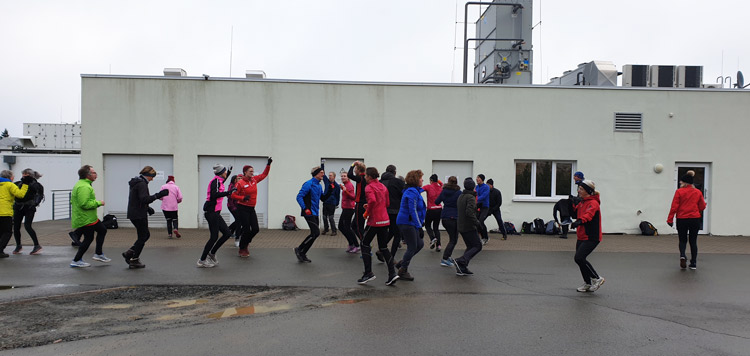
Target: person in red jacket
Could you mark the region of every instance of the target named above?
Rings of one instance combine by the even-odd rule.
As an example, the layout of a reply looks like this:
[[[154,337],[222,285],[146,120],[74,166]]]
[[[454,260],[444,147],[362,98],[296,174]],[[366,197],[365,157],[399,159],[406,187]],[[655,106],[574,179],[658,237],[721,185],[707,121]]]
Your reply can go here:
[[[435,204],[435,201],[442,191],[443,183],[438,178],[437,174],[432,174],[429,179],[431,183],[422,187],[422,188],[427,194],[427,209],[425,221],[425,228],[430,238],[431,238],[430,249],[436,249],[436,252],[440,252],[442,247],[441,245],[439,228],[442,210],[442,205],[438,204]]]
[[[577,292],[593,292],[599,289],[605,280],[598,274],[590,263],[586,258],[598,245],[602,239],[600,200],[599,192],[595,190],[595,183],[589,179],[578,182],[578,192],[581,202],[573,206],[578,219],[571,224],[571,228],[575,228],[577,235],[576,251],[574,259],[578,265],[585,283],[581,287],[577,288]]]
[[[366,205],[365,206],[367,218],[367,227],[361,245],[361,254],[363,261],[365,270],[362,277],[358,281],[359,284],[365,284],[369,281],[375,279],[375,275],[372,271],[372,263],[371,244],[373,239],[377,234],[378,242],[378,247],[384,258],[388,269],[389,276],[386,285],[390,286],[394,284],[399,277],[395,270],[393,259],[388,248],[389,236],[388,232],[390,223],[390,219],[387,212],[387,208],[390,204],[388,191],[386,187],[378,181],[379,175],[378,170],[374,167],[367,167],[365,173],[365,178],[367,182],[365,190]]]
[[[352,221],[355,211],[355,193],[354,186],[350,181],[346,173],[341,175],[342,184],[340,185],[342,194],[341,195],[341,202],[342,212],[339,219],[338,228],[348,241],[349,246],[346,251],[348,253],[356,253],[360,252],[359,241],[352,228]]]
[[[259,226],[257,216],[255,209],[257,197],[257,184],[267,177],[269,173],[271,164],[273,160],[269,156],[265,169],[262,174],[255,176],[253,167],[249,165],[244,165],[243,170],[242,179],[235,184],[236,191],[231,195],[231,199],[236,200],[237,214],[240,218],[241,232],[242,230],[239,246],[239,256],[244,258],[249,257],[248,245],[259,231]]]
[[[690,269],[695,271],[698,250],[697,245],[697,235],[701,225],[701,212],[707,207],[702,192],[694,187],[693,183],[695,172],[691,170],[680,178],[680,188],[676,190],[667,220],[669,227],[673,226],[673,220],[676,214],[679,240],[680,266],[682,269],[686,269],[686,257],[685,250],[689,238],[691,252]]]

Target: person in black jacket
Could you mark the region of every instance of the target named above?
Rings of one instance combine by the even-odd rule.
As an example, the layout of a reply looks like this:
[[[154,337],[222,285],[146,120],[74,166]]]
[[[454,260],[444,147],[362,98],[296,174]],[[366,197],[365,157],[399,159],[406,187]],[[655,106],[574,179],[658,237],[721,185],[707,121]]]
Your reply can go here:
[[[148,215],[152,215],[155,211],[148,205],[156,200],[169,194],[168,190],[164,189],[154,195],[149,195],[148,183],[156,176],[156,172],[152,166],[145,166],[136,177],[132,178],[129,182],[130,190],[127,211],[127,217],[135,227],[137,234],[137,239],[132,247],[122,254],[131,269],[146,267],[140,261],[139,257],[150,235],[148,227]]]
[[[36,209],[44,196],[44,188],[37,180],[43,176],[32,169],[28,168],[22,171],[22,177],[29,177],[25,179],[29,182],[29,187],[26,195],[22,198],[15,198],[14,209],[14,238],[17,245],[12,254],[20,254],[22,250],[21,237],[21,228],[22,222],[26,230],[35,245],[29,254],[34,255],[40,254],[42,249],[37,238],[36,232],[32,227],[32,223],[35,215]],[[14,183],[21,189],[23,182],[19,181]]]
[[[464,189],[457,203],[457,229],[461,235],[466,245],[466,249],[463,256],[457,259],[450,258],[450,262],[455,266],[456,274],[460,276],[473,275],[473,272],[469,271],[468,266],[471,259],[482,250],[482,243],[478,234],[478,230],[481,226],[480,221],[477,216],[477,205],[476,198],[477,194],[474,190],[476,183],[469,177],[464,180]]]
[[[390,220],[389,231],[389,239],[393,238],[390,252],[394,260],[401,241],[401,235],[396,222],[396,218],[398,214],[405,185],[404,181],[396,177],[396,167],[393,165],[388,165],[385,172],[382,174],[380,179],[381,183],[385,185],[388,190],[390,204],[387,208],[387,212]],[[381,262],[385,262],[380,251],[376,251],[376,256]]]
[[[487,183],[490,188],[490,206],[488,214],[494,217],[497,222],[498,226],[498,230],[503,234],[502,239],[507,241],[507,232],[505,228],[501,213],[500,208],[502,204],[502,195],[500,191],[494,187],[494,183],[493,179],[488,179]]]
[[[437,204],[443,204],[443,208],[441,214],[442,224],[449,236],[449,242],[443,251],[443,254],[440,265],[446,267],[454,266],[450,258],[458,240],[457,214],[457,202],[462,193],[460,188],[457,184],[457,178],[451,175],[447,180],[447,184],[443,185],[443,189],[435,202]]]
[[[365,176],[366,166],[362,161],[354,161],[348,171],[347,175],[350,180],[355,182],[356,187],[355,198],[355,212],[352,224],[352,228],[359,241],[362,241],[364,234],[364,230],[365,220],[364,215],[366,202],[365,191],[367,183]]]

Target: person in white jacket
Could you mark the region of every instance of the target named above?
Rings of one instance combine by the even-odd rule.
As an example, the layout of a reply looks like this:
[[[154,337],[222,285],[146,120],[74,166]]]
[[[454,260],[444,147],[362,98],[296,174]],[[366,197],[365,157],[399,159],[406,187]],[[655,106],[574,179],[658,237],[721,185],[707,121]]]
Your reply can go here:
[[[169,175],[166,183],[160,189],[166,189],[170,192],[168,195],[161,198],[162,203],[161,208],[165,217],[167,222],[168,238],[172,239],[173,233],[176,238],[182,237],[178,231],[178,204],[182,202],[183,197],[179,188],[175,183],[174,176]]]

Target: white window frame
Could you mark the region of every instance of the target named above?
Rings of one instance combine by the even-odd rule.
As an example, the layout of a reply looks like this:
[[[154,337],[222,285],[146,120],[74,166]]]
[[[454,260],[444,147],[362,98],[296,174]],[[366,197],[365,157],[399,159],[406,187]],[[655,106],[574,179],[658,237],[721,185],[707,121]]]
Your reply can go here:
[[[518,163],[531,163],[531,195],[519,195],[515,194],[515,183],[514,186],[514,195],[512,200],[515,202],[556,202],[569,196],[567,195],[557,195],[556,192],[556,171],[557,171],[556,167],[558,163],[571,164],[571,174],[577,171],[577,161],[568,160],[538,159],[540,160],[514,160],[514,171]],[[551,190],[551,197],[536,197],[536,177],[537,161],[552,161]],[[571,175],[571,193],[576,192],[576,188]],[[514,184],[515,182],[515,172],[514,174]]]

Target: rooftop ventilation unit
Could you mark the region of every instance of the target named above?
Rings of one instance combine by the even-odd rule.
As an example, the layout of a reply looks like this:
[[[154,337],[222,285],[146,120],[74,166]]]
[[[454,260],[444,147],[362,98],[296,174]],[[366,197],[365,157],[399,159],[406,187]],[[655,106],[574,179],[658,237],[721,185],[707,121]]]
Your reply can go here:
[[[265,79],[266,77],[266,73],[262,70],[247,70],[246,73],[246,78],[261,79]]]
[[[676,80],[678,88],[701,88],[702,84],[702,66],[686,66],[682,65],[677,67],[677,80]]]
[[[669,65],[652,65],[650,69],[650,75],[649,86],[654,87],[675,87],[675,66]]]
[[[605,86],[612,87],[617,86],[617,79],[618,73],[614,63],[607,61],[590,61],[592,62],[581,63],[576,70],[566,70],[561,77],[552,78],[547,85],[576,86]]]
[[[649,69],[649,65],[624,65],[623,68],[622,87],[648,87]]]
[[[163,72],[164,76],[173,77],[186,77],[187,75],[186,71],[180,68],[164,68]]]

